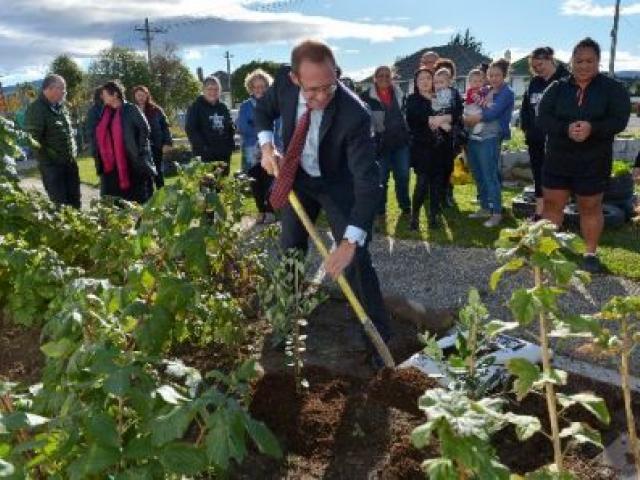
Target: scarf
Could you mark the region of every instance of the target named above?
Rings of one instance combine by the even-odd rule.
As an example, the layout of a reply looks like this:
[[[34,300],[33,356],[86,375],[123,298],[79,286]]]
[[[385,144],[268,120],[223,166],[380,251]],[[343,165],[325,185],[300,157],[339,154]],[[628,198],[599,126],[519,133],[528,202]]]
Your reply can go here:
[[[380,100],[386,108],[391,108],[393,99],[393,89],[392,87],[388,87],[383,89],[380,89],[376,87],[376,89],[378,96]]]
[[[110,107],[105,107],[101,118],[96,128],[96,140],[101,159],[103,165],[103,169],[106,174],[113,172],[114,168],[117,170],[119,186],[121,190],[128,190],[131,186],[129,174],[127,157],[122,126],[122,108],[114,109]]]

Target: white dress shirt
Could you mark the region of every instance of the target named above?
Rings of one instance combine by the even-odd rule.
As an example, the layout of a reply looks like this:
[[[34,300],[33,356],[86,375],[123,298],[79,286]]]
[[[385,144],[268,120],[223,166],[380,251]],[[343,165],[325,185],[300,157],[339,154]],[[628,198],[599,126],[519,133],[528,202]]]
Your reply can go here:
[[[310,124],[301,158],[301,166],[306,173],[312,177],[320,177],[321,173],[319,163],[319,142],[320,128],[324,110],[312,109],[310,116]],[[348,225],[343,237],[351,243],[356,243],[362,247],[365,243],[367,232],[360,228],[352,225]],[[267,143],[273,143],[273,132],[268,130],[258,132],[258,140],[261,147]],[[296,121],[298,121],[306,111],[307,103],[301,91],[298,98],[297,113]]]

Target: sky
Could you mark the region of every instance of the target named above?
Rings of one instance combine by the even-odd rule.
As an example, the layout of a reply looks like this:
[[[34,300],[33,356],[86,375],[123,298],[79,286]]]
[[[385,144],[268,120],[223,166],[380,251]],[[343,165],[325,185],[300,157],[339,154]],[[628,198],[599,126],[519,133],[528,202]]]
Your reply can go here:
[[[446,0],[61,0],[0,0],[0,81],[5,85],[42,78],[53,57],[63,53],[71,54],[85,69],[100,50],[115,44],[145,51],[140,32],[133,30],[148,17],[153,27],[162,27],[166,33],[155,35],[154,44],[173,43],[179,48],[179,53],[193,72],[200,65],[206,74],[226,69],[225,51],[231,52],[231,69],[254,59],[287,62],[292,46],[302,38],[321,38],[333,47],[339,64],[348,76],[359,80],[371,74],[376,65],[392,64],[396,59],[426,47],[446,44],[453,33],[469,28],[491,57],[501,57],[508,48],[514,61],[525,55],[538,45],[551,45],[560,59],[567,60],[573,45],[582,37],[591,36],[601,44],[603,52],[602,67],[607,70],[614,0],[486,0],[480,1]],[[616,70],[640,70],[640,2],[622,0]]]

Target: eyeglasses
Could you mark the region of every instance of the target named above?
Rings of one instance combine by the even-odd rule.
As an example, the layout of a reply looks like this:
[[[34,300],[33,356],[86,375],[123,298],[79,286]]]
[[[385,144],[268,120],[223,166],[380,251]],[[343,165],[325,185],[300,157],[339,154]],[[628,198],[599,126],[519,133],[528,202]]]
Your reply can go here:
[[[331,95],[336,92],[337,87],[337,83],[332,83],[327,85],[314,87],[305,87],[301,82],[300,85],[303,93],[315,95],[320,93],[325,94]]]

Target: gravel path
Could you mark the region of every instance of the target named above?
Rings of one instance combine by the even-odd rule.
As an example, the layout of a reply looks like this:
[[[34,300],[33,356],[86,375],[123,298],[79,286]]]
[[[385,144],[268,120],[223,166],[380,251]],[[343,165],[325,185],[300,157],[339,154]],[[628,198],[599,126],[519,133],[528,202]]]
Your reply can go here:
[[[512,320],[507,303],[514,289],[533,285],[533,279],[525,271],[514,275],[505,274],[497,291],[491,292],[487,283],[491,274],[498,266],[493,250],[482,248],[466,248],[431,245],[426,242],[393,239],[379,236],[374,239],[370,247],[372,258],[379,277],[384,295],[397,294],[421,303],[430,308],[458,308],[466,303],[468,292],[472,286],[478,289],[493,318]],[[596,275],[585,289],[573,289],[562,298],[561,305],[565,310],[578,313],[594,313],[613,295],[640,295],[640,283],[623,278],[607,275]],[[583,348],[584,342],[579,340],[567,340],[554,344],[557,351],[570,356],[600,363],[607,366],[616,366],[615,360],[594,357],[589,349]],[[640,349],[638,349],[632,367],[636,374],[640,374]],[[310,262],[316,269],[320,263],[319,256],[311,249]],[[329,234],[324,237],[330,242]]]
[[[87,209],[92,199],[99,199],[99,191],[97,188],[81,183],[81,198],[82,208]],[[20,180],[20,186],[26,190],[34,190],[46,195],[46,192],[42,183],[42,180],[38,177],[27,177]]]

